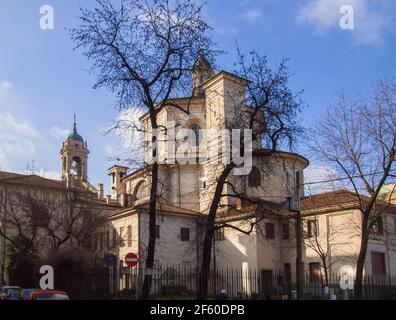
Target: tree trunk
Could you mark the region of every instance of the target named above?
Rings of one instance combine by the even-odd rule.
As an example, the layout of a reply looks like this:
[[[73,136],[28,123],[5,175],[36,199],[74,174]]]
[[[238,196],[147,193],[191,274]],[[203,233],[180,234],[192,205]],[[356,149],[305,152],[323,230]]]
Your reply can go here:
[[[366,218],[363,218],[362,227],[361,241],[360,250],[358,257],[356,269],[355,286],[355,299],[362,299],[363,277],[364,265],[367,251],[368,235],[369,232],[367,226],[368,222]]]
[[[157,200],[158,178],[158,163],[156,159],[152,162],[151,175],[151,179],[152,177],[150,193],[149,212],[149,238],[148,242],[146,264],[144,269],[145,271],[144,281],[142,287],[142,293],[140,299],[145,300],[149,298],[152,282],[152,273],[147,274],[147,269],[153,272],[154,262],[155,249],[156,235],[156,206]],[[156,115],[151,115],[151,121],[153,129],[157,129]],[[158,155],[159,149],[155,146],[156,154],[154,155]],[[152,140],[153,144],[156,138],[153,133]]]
[[[205,236],[203,244],[203,252],[201,270],[200,269],[198,288],[197,299],[202,300],[207,299],[208,283],[208,279],[210,267],[211,259],[212,245],[213,237],[215,229],[215,221],[217,212],[224,186],[224,184],[229,174],[235,166],[231,163],[226,166],[220,176],[217,182],[215,192],[213,197],[208,215],[206,222],[206,229]]]
[[[324,259],[323,264],[323,266],[325,278],[325,286],[328,287],[329,285],[328,271],[328,267],[326,262]]]
[[[296,214],[295,228],[296,236],[296,273],[297,295],[297,299],[301,300],[303,295],[304,289],[303,290],[304,285],[304,275],[303,260],[302,262],[303,256],[303,240],[302,238],[303,234],[301,213],[299,210]]]

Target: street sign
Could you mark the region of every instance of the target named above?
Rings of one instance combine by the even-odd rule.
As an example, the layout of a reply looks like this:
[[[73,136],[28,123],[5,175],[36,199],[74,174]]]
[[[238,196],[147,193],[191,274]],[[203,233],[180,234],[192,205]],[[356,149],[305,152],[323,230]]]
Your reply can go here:
[[[103,258],[103,263],[107,266],[113,266],[113,267],[117,265],[117,256],[113,254],[106,254]]]
[[[134,253],[131,252],[129,253],[125,256],[125,262],[127,266],[132,267],[137,265],[138,261],[138,256]]]

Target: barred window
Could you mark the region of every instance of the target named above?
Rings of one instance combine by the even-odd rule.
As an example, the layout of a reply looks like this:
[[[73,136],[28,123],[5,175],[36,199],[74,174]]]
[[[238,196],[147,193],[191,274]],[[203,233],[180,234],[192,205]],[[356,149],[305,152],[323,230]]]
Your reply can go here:
[[[180,231],[181,241],[190,241],[190,229],[188,228],[180,228]]]
[[[261,174],[258,168],[256,167],[252,167],[251,171],[248,176],[248,183],[249,187],[257,187],[261,186]]]
[[[318,236],[318,232],[317,221],[315,220],[308,220],[307,223],[307,237],[310,238],[315,237],[313,236]]]
[[[127,228],[127,244],[130,248],[132,245],[132,227],[129,225]]]
[[[283,240],[289,240],[290,236],[290,232],[289,223],[283,223],[282,226],[282,230]]]
[[[265,231],[266,239],[275,239],[275,225],[272,223],[265,223]]]
[[[124,247],[125,245],[124,238],[123,240],[124,234],[124,227],[121,227],[120,230],[120,247]]]
[[[224,228],[219,228],[221,229],[216,229],[215,232],[214,237],[215,241],[220,241],[225,240],[225,237]]]
[[[117,231],[114,227],[113,229],[113,232],[112,245],[113,248],[116,248],[117,244]]]
[[[158,225],[156,225],[156,239],[160,239],[160,226]]]
[[[106,233],[106,248],[109,249],[110,249],[110,230],[107,230]]]

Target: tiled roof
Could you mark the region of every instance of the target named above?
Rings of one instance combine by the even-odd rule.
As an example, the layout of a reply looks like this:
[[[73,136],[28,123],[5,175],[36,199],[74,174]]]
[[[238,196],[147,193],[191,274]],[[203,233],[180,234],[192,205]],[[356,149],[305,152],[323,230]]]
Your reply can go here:
[[[41,188],[57,190],[65,191],[67,190],[71,191],[76,190],[81,191],[78,197],[80,201],[90,202],[90,203],[98,205],[102,207],[105,206],[114,209],[120,207],[120,203],[116,202],[107,203],[107,198],[100,199],[97,197],[97,193],[84,186],[83,188],[77,189],[72,189],[67,188],[64,182],[60,180],[56,180],[44,178],[36,175],[28,175],[20,174],[9,172],[0,171],[0,184],[5,183],[14,185],[27,186],[37,187]]]
[[[269,154],[273,155],[277,155],[282,156],[282,155],[286,156],[290,156],[297,157],[301,159],[305,162],[307,167],[309,164],[309,160],[306,158],[296,153],[285,151],[277,150],[272,152],[270,149],[264,148],[259,148],[261,149],[257,149],[253,150],[252,155],[255,156],[259,157],[262,156],[268,156]]]
[[[0,171],[0,183],[2,182],[14,184],[18,184],[41,187],[59,189],[65,189],[65,186],[63,182],[59,180],[54,180],[45,178],[35,175],[26,175]]]
[[[308,196],[302,198],[300,203],[301,213],[311,214],[327,211],[337,211],[358,208],[359,204],[359,197],[354,193],[350,191],[346,190],[337,190],[335,191],[329,192]],[[381,206],[387,210],[387,213],[396,214],[396,205],[390,203],[382,200],[376,200],[377,205]],[[281,211],[286,213],[288,210],[288,202],[283,203]],[[369,197],[364,195],[360,195],[361,200],[366,203],[369,201]]]

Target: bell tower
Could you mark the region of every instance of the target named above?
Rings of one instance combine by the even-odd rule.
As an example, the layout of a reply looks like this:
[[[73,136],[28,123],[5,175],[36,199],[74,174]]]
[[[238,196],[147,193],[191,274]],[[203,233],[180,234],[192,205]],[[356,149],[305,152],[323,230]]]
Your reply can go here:
[[[208,79],[212,77],[214,73],[213,69],[208,61],[202,53],[196,61],[192,69],[191,76],[192,74],[193,88],[193,95],[196,96],[200,96],[204,95],[203,85]]]
[[[88,163],[88,157],[89,151],[87,147],[87,142],[83,140],[82,136],[78,134],[77,130],[76,119],[76,114],[74,114],[74,122],[73,131],[71,132],[63,143],[60,153],[61,157],[62,169],[62,180],[65,181],[68,187],[75,187],[80,186],[83,182],[87,182],[88,174],[87,167]]]

